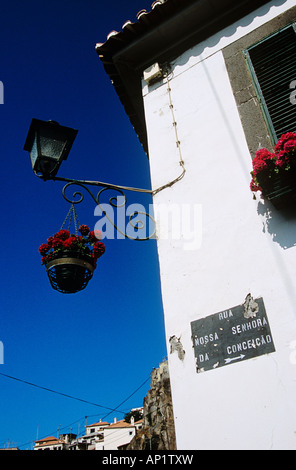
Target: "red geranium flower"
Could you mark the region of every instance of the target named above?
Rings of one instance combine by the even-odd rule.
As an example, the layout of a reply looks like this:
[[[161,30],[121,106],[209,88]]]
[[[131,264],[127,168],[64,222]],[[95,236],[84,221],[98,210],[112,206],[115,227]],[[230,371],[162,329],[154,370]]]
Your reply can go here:
[[[100,242],[96,242],[93,248],[93,252],[96,259],[103,255],[105,251],[105,247],[104,243]]]
[[[58,238],[62,240],[65,240],[69,238],[70,236],[70,232],[67,230],[63,230],[63,229],[61,230],[54,235],[54,238]]]
[[[88,233],[88,237],[91,242],[96,242],[97,240],[101,240],[102,238],[102,232],[98,230],[93,230],[95,231],[92,231]]]
[[[275,146],[275,152],[277,153],[281,151],[285,150],[285,144],[289,141],[294,141],[296,146],[296,133],[290,132],[287,133],[282,135],[281,137]]]
[[[61,248],[63,245],[64,241],[60,238],[53,238],[52,242],[51,243],[52,248],[57,249],[57,248]]]
[[[290,161],[290,157],[288,153],[284,151],[280,151],[277,155],[276,166],[283,169],[288,165],[289,165]]]
[[[70,234],[68,230],[61,229],[54,235],[48,238],[47,243],[40,246],[39,251],[42,256],[42,263],[46,264],[51,260],[60,256],[64,250],[71,250],[76,251],[80,255],[84,255],[87,257],[91,257],[95,268],[98,257],[102,256],[105,251],[105,247],[104,243],[97,241],[102,239],[102,233],[98,230],[91,231],[87,225],[80,225],[78,229],[81,235]]]
[[[250,185],[251,191],[261,191],[267,193],[273,190],[275,181],[281,181],[283,177],[287,175],[287,171],[291,170],[292,167],[296,168],[296,133],[290,132],[282,135],[274,148],[275,152],[273,154],[264,148],[257,151],[253,163],[252,180]]]
[[[80,225],[78,229],[81,234],[83,235],[87,235],[90,231],[89,227],[86,225]]]
[[[42,256],[46,255],[47,251],[51,248],[50,247],[46,242],[46,244],[42,244],[39,248],[39,251]]]
[[[255,157],[253,161],[253,175],[255,176],[259,173],[263,171],[268,169],[269,163],[271,163],[276,160],[274,159],[276,158],[274,153],[269,152],[267,149],[263,148],[263,149],[258,150]]]
[[[52,237],[51,235],[47,240],[47,242],[50,248],[52,246],[52,242],[54,239],[53,235]]]
[[[64,248],[69,249],[75,247],[76,243],[77,245],[77,240],[75,236],[72,236],[68,238],[69,239],[64,240],[63,244]]]

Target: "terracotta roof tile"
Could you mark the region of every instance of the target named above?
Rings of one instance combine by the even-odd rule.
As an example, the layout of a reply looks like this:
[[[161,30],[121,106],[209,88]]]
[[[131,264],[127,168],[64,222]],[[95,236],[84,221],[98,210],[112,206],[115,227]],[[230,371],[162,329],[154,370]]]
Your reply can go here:
[[[97,426],[101,425],[100,426],[102,425],[105,426],[109,426],[110,424],[109,422],[103,421],[105,422],[99,421],[101,422],[92,423],[94,424],[87,425],[87,427]]]
[[[129,427],[131,426],[130,423],[125,422],[124,420],[119,420],[121,421],[117,421],[117,422],[110,425],[109,428],[125,427]]]
[[[135,22],[130,21],[132,20],[127,20],[122,26],[122,30],[130,26],[130,30],[135,30],[133,29],[137,28],[137,23],[142,20],[145,20],[145,16],[150,14],[155,8],[160,6],[168,2],[169,4],[172,0],[157,0],[152,3],[150,12],[144,9],[140,10],[136,15],[137,21]],[[107,41],[111,38],[121,34],[121,31],[117,31],[113,30],[107,35]],[[96,47],[98,54],[99,52],[100,47],[103,47],[106,41],[103,43],[98,43],[97,42]]]
[[[36,445],[41,447],[41,446],[57,444],[64,444],[64,441],[55,437],[51,436],[35,441],[35,443]]]
[[[133,424],[128,423],[123,420],[120,420],[115,423],[111,424],[108,428],[117,428],[134,427],[135,425],[136,424],[140,424],[141,420],[138,421]]]

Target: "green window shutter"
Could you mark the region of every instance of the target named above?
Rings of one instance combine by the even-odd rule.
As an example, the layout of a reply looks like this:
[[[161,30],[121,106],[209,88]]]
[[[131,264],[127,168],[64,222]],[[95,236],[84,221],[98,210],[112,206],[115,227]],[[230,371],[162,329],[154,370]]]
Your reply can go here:
[[[268,37],[244,51],[247,62],[266,122],[269,132],[275,144],[284,132],[296,132],[296,34],[294,25],[290,25]]]

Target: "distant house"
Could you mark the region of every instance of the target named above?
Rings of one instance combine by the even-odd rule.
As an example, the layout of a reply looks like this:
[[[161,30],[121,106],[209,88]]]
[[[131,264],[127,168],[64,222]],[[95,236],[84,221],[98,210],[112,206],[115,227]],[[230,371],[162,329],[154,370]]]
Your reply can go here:
[[[135,422],[132,417],[130,424],[124,421],[125,420],[116,421],[104,429],[104,441],[98,443],[97,450],[116,450],[124,448],[134,437],[137,429],[141,429],[142,425],[142,420]]]
[[[71,442],[75,440],[77,436],[74,434],[70,433],[68,434],[64,434],[59,436],[59,438],[58,438],[51,436],[35,441],[34,451],[35,450],[69,450],[69,448],[71,444]]]
[[[142,420],[135,422],[132,416],[130,423],[121,420],[119,421],[115,418],[113,423],[102,421],[96,422],[86,426],[86,431],[84,435],[78,438],[77,435],[72,433],[59,435],[58,438],[51,436],[35,441],[34,450],[118,450],[122,450],[128,445],[135,435],[137,429],[141,429],[142,425]],[[143,408],[137,408],[138,411]]]
[[[123,420],[119,421],[115,418],[113,423],[102,421],[96,422],[86,426],[86,431],[84,435],[72,441],[67,450],[123,450],[125,446],[127,446],[136,434],[136,430],[142,428],[142,420],[135,422],[131,417],[131,423],[128,423]]]
[[[21,450],[17,447],[7,447],[5,448],[0,448],[0,451],[4,451],[9,450],[7,451],[14,450]]]
[[[111,425],[109,423],[105,421],[100,421],[86,426],[86,434],[87,436],[92,435],[96,434],[94,433],[98,433],[101,431],[105,428]]]
[[[100,421],[86,426],[86,433],[82,436],[71,443],[69,450],[97,450],[97,446],[100,446],[104,439],[104,429],[110,425],[110,423],[104,421]]]

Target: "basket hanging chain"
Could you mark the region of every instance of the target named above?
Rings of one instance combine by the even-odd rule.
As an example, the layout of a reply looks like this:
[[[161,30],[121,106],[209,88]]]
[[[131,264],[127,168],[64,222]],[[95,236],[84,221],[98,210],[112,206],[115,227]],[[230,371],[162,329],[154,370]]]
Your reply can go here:
[[[74,204],[72,205],[73,209],[74,210],[72,210],[74,222],[75,230],[76,235],[78,236],[78,234],[79,222],[78,217]]]
[[[61,227],[61,229],[63,229],[68,219],[69,219],[68,224],[68,230],[70,231],[72,219],[73,218],[75,230],[75,234],[78,235],[78,231],[79,223],[78,217],[74,204],[72,204],[64,221]]]

